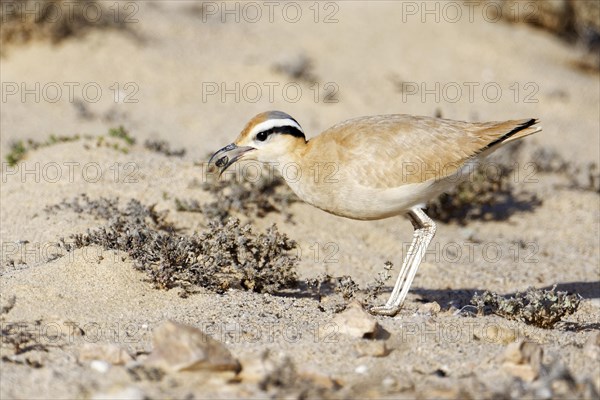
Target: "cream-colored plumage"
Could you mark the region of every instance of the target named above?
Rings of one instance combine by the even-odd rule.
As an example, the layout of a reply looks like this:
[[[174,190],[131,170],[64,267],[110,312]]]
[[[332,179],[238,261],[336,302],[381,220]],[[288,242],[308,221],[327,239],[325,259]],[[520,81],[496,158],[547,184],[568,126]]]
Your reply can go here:
[[[342,150],[339,154],[340,161],[346,163],[348,169],[357,174],[360,183],[368,187],[385,188],[393,188],[409,183],[417,183],[431,178],[426,172],[434,172],[440,178],[453,173],[470,158],[477,154],[488,145],[504,135],[516,126],[525,124],[530,120],[511,121],[500,123],[469,124],[464,122],[402,115],[386,115],[388,116],[365,117],[350,120],[332,127],[308,143],[308,153],[317,156],[326,147],[332,146]],[[406,169],[407,165],[414,165],[423,170],[407,173]],[[374,159],[372,163],[366,163],[364,158],[367,154]]]
[[[541,130],[536,119],[515,120],[500,122],[472,123],[406,115],[385,115],[356,118],[342,122],[307,141],[299,124],[289,115],[277,110],[256,115],[245,127],[235,142],[218,151],[213,157],[221,155],[217,163],[225,169],[239,159],[252,159],[271,164],[278,170],[294,192],[306,202],[333,214],[354,219],[371,220],[407,214],[416,229],[412,247],[401,269],[399,278],[388,304],[374,311],[392,316],[399,310],[423,255],[414,253],[415,249],[424,252],[435,231],[435,224],[421,210],[424,203],[466,178],[480,159],[505,144]]]

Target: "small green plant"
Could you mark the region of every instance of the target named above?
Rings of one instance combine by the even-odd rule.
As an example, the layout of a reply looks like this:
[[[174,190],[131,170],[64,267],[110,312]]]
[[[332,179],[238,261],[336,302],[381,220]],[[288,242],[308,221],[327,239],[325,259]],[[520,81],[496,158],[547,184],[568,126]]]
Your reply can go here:
[[[22,140],[11,144],[9,153],[6,156],[6,160],[10,166],[14,166],[24,158],[27,152],[27,150]]]
[[[10,166],[13,166],[25,158],[26,154],[31,150],[35,150],[61,143],[72,142],[80,140],[81,136],[79,134],[68,136],[69,135],[59,136],[51,134],[47,140],[43,142],[39,142],[32,139],[29,139],[25,142],[21,140],[11,144],[11,148],[9,152],[6,156],[6,160]]]
[[[118,128],[113,128],[109,129],[109,136],[112,137],[120,139],[124,141],[129,145],[134,145],[136,141],[123,126],[119,126]]]

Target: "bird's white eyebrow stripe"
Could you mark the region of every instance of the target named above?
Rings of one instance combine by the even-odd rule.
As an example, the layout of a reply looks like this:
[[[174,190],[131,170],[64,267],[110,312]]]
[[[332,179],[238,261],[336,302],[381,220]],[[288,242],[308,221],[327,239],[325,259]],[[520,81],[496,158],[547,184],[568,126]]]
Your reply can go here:
[[[292,120],[287,118],[285,119],[270,119],[266,121],[260,123],[255,126],[250,132],[250,137],[260,132],[272,129],[278,127],[289,126],[293,127],[297,129],[303,133],[303,131],[299,124]]]

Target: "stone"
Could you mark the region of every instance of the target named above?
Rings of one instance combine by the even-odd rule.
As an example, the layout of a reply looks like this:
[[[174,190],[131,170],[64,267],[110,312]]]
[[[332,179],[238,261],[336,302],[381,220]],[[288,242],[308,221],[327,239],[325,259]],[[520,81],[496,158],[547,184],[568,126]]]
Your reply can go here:
[[[367,373],[369,369],[366,365],[362,364],[356,367],[354,372],[362,375],[367,374]]]
[[[363,340],[354,344],[354,349],[358,356],[362,356],[383,357],[388,355],[390,351],[387,347],[386,342],[381,340]]]
[[[94,360],[90,362],[90,368],[98,372],[103,374],[107,373],[110,369],[111,365],[107,362],[102,360]]]
[[[261,356],[248,358],[242,360],[242,371],[237,375],[237,380],[246,383],[256,384],[264,389],[274,384],[295,386],[304,384],[314,388],[332,390],[336,390],[341,387],[341,383],[327,375],[323,375],[320,371],[304,370],[297,371],[296,367],[289,357],[284,354],[274,354],[266,350]]]
[[[503,368],[512,375],[521,379],[527,382],[531,382],[538,378],[542,369],[543,348],[537,343],[520,340],[520,341],[509,344],[506,349],[504,355],[504,361]]]
[[[433,316],[438,314],[441,310],[441,306],[437,302],[433,301],[435,302],[431,302],[423,304],[419,307],[417,312],[420,314],[431,315]]]
[[[364,309],[361,304],[354,300],[347,308],[333,319],[333,322],[338,329],[338,332],[344,334],[359,338],[373,338],[379,330],[379,325],[373,316],[366,311]]]
[[[242,359],[242,369],[237,378],[243,382],[257,384],[265,380],[267,376],[273,372],[278,366],[277,364],[267,353],[261,357],[253,357],[245,359]]]
[[[145,362],[146,365],[161,368],[167,371],[175,372],[186,371],[230,371],[239,372],[241,367],[239,363],[222,343],[212,338],[197,328],[171,321],[167,321],[154,330],[153,339],[153,350]]]

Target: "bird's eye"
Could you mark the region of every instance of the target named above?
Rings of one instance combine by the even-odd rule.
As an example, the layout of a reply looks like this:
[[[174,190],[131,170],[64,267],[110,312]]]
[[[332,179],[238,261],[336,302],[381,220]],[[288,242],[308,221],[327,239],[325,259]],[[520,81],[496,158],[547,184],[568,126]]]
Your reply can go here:
[[[259,141],[265,141],[267,138],[269,134],[269,132],[267,131],[262,131],[257,134],[256,139]]]

